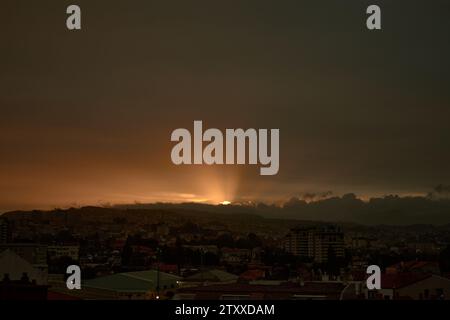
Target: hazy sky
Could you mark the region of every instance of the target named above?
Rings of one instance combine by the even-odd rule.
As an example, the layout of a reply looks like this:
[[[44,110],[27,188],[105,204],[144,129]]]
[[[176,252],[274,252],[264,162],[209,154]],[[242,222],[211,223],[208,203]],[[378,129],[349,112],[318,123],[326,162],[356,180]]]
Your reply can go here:
[[[450,182],[450,2],[446,0],[422,1],[335,1],[301,0],[191,1],[35,1],[1,0],[0,5],[0,210],[105,203],[167,201],[279,200],[304,192],[353,192],[362,196],[396,193],[405,194],[426,192],[436,185]],[[205,127],[230,128],[280,128],[280,170],[277,176],[259,176],[259,166],[174,166],[170,159],[170,134],[175,128],[185,127],[192,130],[193,120],[203,120]],[[382,31],[370,32],[365,27],[365,8],[374,2],[382,7]],[[73,2],[81,6],[83,30],[74,32],[65,29],[66,7]]]

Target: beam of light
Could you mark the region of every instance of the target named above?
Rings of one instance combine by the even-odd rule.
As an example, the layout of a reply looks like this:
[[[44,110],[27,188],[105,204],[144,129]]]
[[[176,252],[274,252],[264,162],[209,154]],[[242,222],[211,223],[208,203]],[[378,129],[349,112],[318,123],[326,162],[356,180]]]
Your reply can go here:
[[[198,187],[198,193],[202,194],[204,198],[207,198],[209,203],[214,204],[229,204],[235,200],[239,184],[240,172],[234,168],[229,168],[205,167],[199,175],[197,179]]]

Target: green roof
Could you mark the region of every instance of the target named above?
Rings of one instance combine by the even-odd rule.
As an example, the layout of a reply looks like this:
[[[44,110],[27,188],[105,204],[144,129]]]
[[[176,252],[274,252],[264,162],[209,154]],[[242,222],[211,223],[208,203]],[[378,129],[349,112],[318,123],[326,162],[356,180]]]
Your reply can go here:
[[[95,288],[100,289],[121,292],[147,292],[156,290],[157,282],[157,270],[148,270],[146,271],[131,272],[125,273],[120,273],[88,280],[83,283],[83,287]],[[172,288],[176,286],[177,281],[181,279],[181,277],[163,272],[160,272],[160,289],[163,290],[166,288]]]
[[[239,278],[235,275],[218,269],[211,269],[213,270],[208,270],[199,272],[190,276],[185,279],[187,281],[200,281],[221,282],[230,282],[235,281]]]

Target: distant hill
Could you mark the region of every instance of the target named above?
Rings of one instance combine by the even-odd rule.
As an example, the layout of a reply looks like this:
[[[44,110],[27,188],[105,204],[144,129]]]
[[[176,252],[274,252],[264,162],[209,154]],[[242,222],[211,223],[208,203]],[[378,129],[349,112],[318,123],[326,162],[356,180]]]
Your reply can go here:
[[[62,214],[66,213],[101,216],[121,216],[124,212],[133,213],[137,215],[180,215],[198,217],[213,215],[219,216],[223,215],[236,217],[282,219],[294,220],[351,223],[374,225],[382,224],[387,225],[441,225],[450,224],[450,199],[433,199],[426,197],[411,197],[389,196],[378,198],[373,198],[368,201],[363,201],[352,194],[347,194],[341,197],[332,197],[311,202],[307,202],[297,198],[292,198],[281,206],[267,205],[262,203],[251,205],[214,205],[194,203],[160,203],[119,205],[111,207],[90,207],[63,209],[56,209],[52,211],[15,211],[6,213],[2,216],[38,214]]]
[[[307,202],[297,198],[292,198],[282,206],[268,205],[262,203],[253,205],[213,205],[193,203],[174,204],[170,203],[134,204],[117,206],[114,208],[127,209],[154,209],[178,211],[183,210],[190,210],[223,214],[248,214],[257,215],[268,218],[340,222],[349,222],[371,225],[381,224],[396,225],[431,224],[437,225],[450,224],[450,199],[431,199],[427,197],[411,197],[389,196],[378,198],[373,198],[368,201],[363,201],[352,194],[347,194],[340,197],[332,197],[311,202]]]

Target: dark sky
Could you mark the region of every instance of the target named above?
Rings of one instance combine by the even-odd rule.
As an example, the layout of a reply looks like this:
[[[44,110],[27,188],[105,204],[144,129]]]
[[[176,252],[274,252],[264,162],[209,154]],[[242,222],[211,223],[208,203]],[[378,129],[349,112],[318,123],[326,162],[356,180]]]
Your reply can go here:
[[[274,201],[307,192],[353,192],[362,197],[392,193],[405,194],[424,194],[437,184],[450,182],[450,2],[446,0],[420,1],[311,0],[181,1],[39,1],[1,0],[0,5],[0,109],[0,210],[105,203],[167,201],[206,201],[210,202],[250,200]],[[205,127],[230,128],[280,128],[280,170],[278,175],[261,177],[258,166],[174,166],[170,159],[170,134],[174,129],[184,127],[192,130],[193,120],[203,120]],[[74,32],[65,29],[66,7],[73,2],[81,6],[83,30]],[[371,32],[365,28],[366,6],[377,3],[382,9],[382,31]]]

